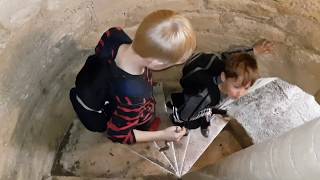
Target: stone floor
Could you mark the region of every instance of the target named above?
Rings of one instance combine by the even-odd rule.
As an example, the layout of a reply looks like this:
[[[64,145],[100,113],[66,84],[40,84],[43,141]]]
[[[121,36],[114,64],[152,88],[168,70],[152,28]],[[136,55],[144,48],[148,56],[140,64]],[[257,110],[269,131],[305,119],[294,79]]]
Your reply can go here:
[[[71,127],[67,133],[63,141],[57,154],[51,175],[51,180],[67,180],[90,179],[174,179],[178,178],[165,170],[170,168],[167,163],[168,161],[149,143],[143,143],[132,146],[117,144],[113,143],[101,134],[97,133],[93,133],[85,129],[78,119],[75,119]],[[194,165],[190,171],[197,171],[206,166],[212,164],[234,152],[241,150],[242,148],[240,144],[234,136],[230,127],[226,126],[218,135]],[[157,109],[160,110],[165,101],[163,95],[162,86],[155,89],[155,94],[157,101]],[[188,175],[186,175],[183,179],[188,179]],[[163,112],[161,116],[166,116]],[[147,156],[151,161],[147,160]]]
[[[138,156],[130,151],[126,145],[115,144],[110,141],[101,134],[93,133],[88,131],[75,119],[73,126],[66,137],[65,141],[62,145],[56,158],[54,166],[52,170],[52,176],[62,176],[55,179],[64,179],[66,180],[79,177],[83,179],[102,178],[124,178],[137,179],[142,178],[144,179],[160,177],[166,177],[166,179],[176,179],[175,177],[152,163]],[[224,129],[216,138],[213,142],[192,168],[191,171],[196,171],[210,164],[212,164],[230,154],[241,149],[241,147],[230,131],[229,129]],[[143,145],[140,145],[141,150],[149,151],[150,147]]]

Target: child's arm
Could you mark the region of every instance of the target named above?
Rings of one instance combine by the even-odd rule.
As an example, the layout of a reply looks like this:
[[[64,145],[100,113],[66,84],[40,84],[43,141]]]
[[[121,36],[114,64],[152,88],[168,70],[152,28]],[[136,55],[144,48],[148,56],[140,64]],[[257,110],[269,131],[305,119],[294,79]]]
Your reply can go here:
[[[163,130],[155,131],[147,131],[133,130],[136,140],[136,142],[145,142],[162,140],[169,141],[178,141],[185,135],[186,131],[186,129],[178,126],[172,126]]]
[[[129,36],[125,34],[125,33],[121,28],[117,27],[113,27],[104,32],[95,48],[95,55],[100,59],[104,60],[108,60],[115,57],[114,56],[117,54],[114,52],[114,47],[119,45],[121,43],[119,42],[131,43],[132,41]]]
[[[115,142],[118,142],[124,144],[133,144],[137,142],[144,142],[158,140],[174,141],[178,141],[186,132],[186,129],[174,126],[158,131],[144,131],[138,130],[135,128],[139,125],[139,120],[141,120],[141,116],[144,116],[144,121],[150,121],[150,118],[153,118],[151,114],[155,113],[153,107],[151,100],[143,104],[129,104],[119,101],[123,100],[124,101],[128,100],[128,98],[116,98],[117,107],[113,113],[111,119],[108,121],[106,134],[108,138]]]
[[[265,39],[262,39],[258,41],[251,47],[247,48],[242,48],[234,50],[228,51],[222,53],[222,58],[224,59],[228,59],[228,58],[231,54],[238,53],[248,53],[255,56],[264,54],[269,53],[271,53],[273,49],[273,44],[272,42]]]

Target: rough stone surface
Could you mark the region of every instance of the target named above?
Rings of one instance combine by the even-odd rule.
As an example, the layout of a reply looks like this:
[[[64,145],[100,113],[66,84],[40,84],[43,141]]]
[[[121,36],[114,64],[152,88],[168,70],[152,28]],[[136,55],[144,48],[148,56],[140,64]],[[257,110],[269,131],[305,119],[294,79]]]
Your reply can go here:
[[[188,136],[178,143],[170,143],[170,149],[163,152],[159,152],[159,147],[163,146],[164,142],[153,142],[133,145],[129,146],[125,145],[115,144],[108,140],[102,135],[98,133],[93,133],[86,130],[77,118],[73,123],[72,127],[69,131],[56,157],[52,172],[52,176],[76,176],[94,178],[94,177],[113,178],[120,177],[124,178],[145,177],[151,176],[158,177],[173,175],[180,176],[191,170],[196,171],[210,164],[212,164],[232,153],[241,149],[241,147],[230,131],[224,130],[219,134],[226,122],[222,121],[223,126],[215,127],[218,123],[212,123],[211,130],[212,137],[208,138],[201,137],[199,129],[190,131]],[[162,120],[160,130],[173,124],[167,120],[167,115],[163,109],[165,103],[161,83],[154,87],[154,92],[157,103],[157,115]],[[202,153],[204,157],[197,161]],[[214,139],[213,144],[208,143]],[[196,161],[198,163],[193,167]]]
[[[230,115],[238,121],[246,131],[253,141],[253,143],[260,143],[268,139],[277,137],[282,134],[309,121],[320,117],[320,105],[315,101],[313,96],[306,93],[298,87],[288,83],[279,79],[263,78],[257,82],[257,86],[260,84],[264,84],[263,86],[255,89],[253,85],[254,91],[236,101],[228,107]],[[269,82],[265,84],[264,82]]]
[[[59,156],[57,157],[56,162],[52,171],[52,175],[61,176],[65,175],[72,176],[78,176],[92,178],[98,177],[105,178],[129,178],[153,175],[165,175],[167,172],[157,166],[138,156],[129,150],[131,149],[125,145],[115,144],[113,143],[101,134],[97,133],[93,133],[85,129],[78,119],[73,122],[73,126],[68,133],[70,134],[66,142],[59,151]],[[145,153],[153,149],[147,144],[142,144],[138,149],[138,150]]]
[[[5,48],[8,41],[9,41],[10,37],[10,31],[9,31],[0,24],[0,53],[1,51],[1,50]]]
[[[320,175],[320,162],[318,158],[320,150],[320,118],[318,118],[308,122],[303,125],[293,129],[277,138],[258,144],[254,145],[239,152],[235,153],[224,160],[212,166],[207,167],[198,172],[191,173],[188,177],[206,177],[203,179],[236,180],[284,180],[284,179],[297,180],[305,179],[312,180],[318,180]]]
[[[33,18],[35,18],[39,12],[41,8],[41,0],[31,0],[27,1],[15,0],[11,1],[5,0],[0,2],[0,23],[4,25],[6,28],[11,29],[16,29],[27,23]]]
[[[207,7],[210,9],[220,9],[224,11],[231,11],[238,12],[246,14],[250,16],[256,17],[264,19],[268,19],[274,16],[278,13],[274,2],[268,2],[270,3],[262,2],[258,2],[251,0],[234,0],[226,1],[212,0],[208,0]]]
[[[78,179],[75,177],[85,177],[91,179],[99,177],[104,179],[121,178],[127,179],[138,178],[148,179],[148,177],[152,179],[159,179],[163,178],[168,179],[175,179],[177,178],[163,168],[159,168],[159,165],[165,167],[168,161],[162,157],[164,157],[155,146],[154,148],[154,143],[147,144],[139,144],[128,147],[125,145],[115,144],[105,138],[103,135],[87,131],[81,124],[77,118],[73,123],[73,127],[68,132],[70,134],[59,151],[52,173],[52,180],[69,179]],[[197,171],[206,166],[214,163],[232,153],[241,149],[241,147],[231,133],[227,130],[223,130],[216,138],[204,153],[202,157],[197,162],[191,171]],[[150,158],[151,162],[135,154],[135,152],[146,158]],[[62,176],[72,176],[68,178]]]
[[[320,89],[315,95],[316,102],[317,101],[320,105]]]
[[[198,51],[221,51],[236,46],[250,46],[260,38],[267,38],[276,41],[276,47],[273,55],[258,58],[260,68],[265,76],[276,76],[295,84],[312,95],[319,89],[319,58],[320,53],[319,44],[320,1],[307,0],[266,1],[244,0],[221,1],[213,0],[166,0],[160,1],[152,0],[126,1],[102,0],[83,0],[73,1],[51,0],[1,0],[0,5],[0,119],[4,122],[0,128],[0,179],[39,179],[43,176],[48,176],[53,162],[54,155],[65,132],[75,116],[68,101],[68,90],[74,83],[75,75],[83,64],[87,55],[93,52],[93,48],[104,31],[112,26],[122,26],[132,37],[138,24],[146,13],[156,9],[169,8],[180,12],[190,18],[197,31],[198,43]],[[169,91],[178,90],[179,67],[172,69],[156,74],[155,79],[165,81],[164,86]]]

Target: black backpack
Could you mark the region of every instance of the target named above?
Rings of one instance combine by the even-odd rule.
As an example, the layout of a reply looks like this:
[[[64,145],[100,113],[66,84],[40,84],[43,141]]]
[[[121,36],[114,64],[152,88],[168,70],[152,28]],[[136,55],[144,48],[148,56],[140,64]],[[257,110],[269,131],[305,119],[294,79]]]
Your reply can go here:
[[[77,75],[75,84],[76,92],[86,106],[95,111],[99,112],[103,111],[103,107],[108,104],[110,108],[114,108],[114,104],[113,93],[111,87],[111,80],[116,77],[112,77],[112,73],[110,73],[111,69],[110,68],[110,64],[97,57],[96,55],[91,55],[86,60],[85,64]]]
[[[116,108],[116,103],[115,96],[132,98],[132,100],[138,100],[142,98],[148,98],[152,96],[152,86],[142,78],[125,73],[117,67],[114,61],[116,55],[119,48],[122,44],[129,44],[132,42],[129,36],[124,31],[119,28],[111,28],[104,33],[95,49],[95,54],[88,57],[84,65],[76,77],[75,88],[71,88],[70,95],[71,101],[80,120],[88,130],[102,132],[105,130],[107,121],[109,120]]]
[[[219,103],[220,99],[220,92],[217,86],[213,84],[215,80],[218,84],[218,77],[223,71],[225,66],[224,63],[232,54],[237,53],[246,53],[254,51],[252,48],[243,48],[241,49],[237,49],[232,51],[224,52],[220,54],[216,53],[198,53],[193,55],[185,64],[182,71],[183,74],[181,80],[180,78],[180,83],[184,91],[180,93],[175,93],[171,94],[172,105],[173,112],[170,116],[170,118],[174,124],[185,127],[190,129],[194,129],[198,127],[205,128],[210,125],[210,122],[207,122],[204,116],[209,113],[213,114],[217,114],[226,115],[226,110],[217,109],[215,106]]]
[[[213,86],[209,88],[208,84],[213,83],[212,78],[220,75],[224,68],[224,64],[222,59],[219,54],[213,54],[199,53],[194,55],[187,61],[182,70],[183,74],[182,78],[180,79],[180,83],[183,88],[183,92],[179,93],[175,93],[171,94],[172,106],[173,113],[170,116],[170,118],[175,125],[183,126],[189,129],[194,129],[200,127],[205,128],[211,124],[207,121],[205,115],[201,115],[205,111],[209,109],[214,114],[226,114],[226,111],[215,108],[214,105],[217,105],[220,99],[219,93],[219,89]]]
[[[206,89],[201,92],[197,94],[190,96],[186,95],[182,93],[175,93],[171,94],[171,98],[173,102],[172,110],[172,114],[170,116],[171,121],[172,119],[173,124],[185,127],[189,129],[194,129],[200,127],[204,122],[205,118],[204,116],[196,118],[197,119],[193,118],[193,117],[197,116],[200,111],[208,107],[209,107],[211,100],[209,95],[207,89]]]
[[[110,81],[111,80],[116,78],[114,72],[112,72],[112,65],[114,57],[114,50],[119,48],[120,44],[126,44],[131,43],[130,37],[125,34],[121,29],[117,28],[111,28],[103,34],[99,42],[95,48],[95,54],[88,57],[84,65],[80,71],[77,75],[75,84],[76,88],[77,94],[86,105],[93,110],[101,112],[102,107],[106,104],[110,103],[109,104],[113,105],[114,103]],[[121,80],[119,77],[117,80]]]
[[[82,68],[78,74],[76,78],[76,85],[75,89],[77,94],[80,98],[87,110],[91,110],[100,113],[104,112],[107,118],[109,118],[116,107],[115,99],[115,95],[124,97],[125,96],[137,98],[150,98],[152,95],[152,87],[149,83],[144,80],[140,78],[135,78],[135,76],[130,76],[120,75],[118,71],[119,71],[114,62],[109,61],[105,61],[95,55],[92,55],[87,58],[85,65]]]

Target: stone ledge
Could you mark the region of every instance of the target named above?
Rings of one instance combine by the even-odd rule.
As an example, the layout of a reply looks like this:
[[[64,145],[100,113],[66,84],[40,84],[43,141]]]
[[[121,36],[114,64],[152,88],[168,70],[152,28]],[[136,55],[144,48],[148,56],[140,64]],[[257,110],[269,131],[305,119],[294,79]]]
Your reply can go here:
[[[252,91],[247,95],[234,102],[230,105],[228,107],[230,115],[235,118],[240,125],[244,128],[247,133],[252,139],[253,143],[259,143],[271,138],[276,137],[288,131],[305,123],[306,122],[320,117],[320,105],[316,103],[316,102],[312,96],[306,93],[298,87],[277,78],[262,78],[254,85]],[[263,86],[256,88],[259,84],[263,84]]]

